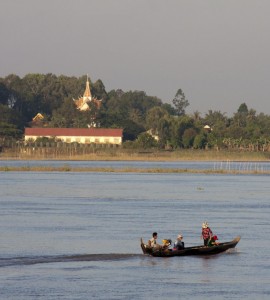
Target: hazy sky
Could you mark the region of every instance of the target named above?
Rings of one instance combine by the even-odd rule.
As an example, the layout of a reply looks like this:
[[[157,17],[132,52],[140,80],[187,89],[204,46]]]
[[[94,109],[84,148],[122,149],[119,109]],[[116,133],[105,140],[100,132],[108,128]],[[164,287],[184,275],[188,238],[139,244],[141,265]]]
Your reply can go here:
[[[244,102],[259,113],[270,114],[269,80],[270,76],[270,0],[45,0],[0,0],[0,78],[13,73],[22,77],[29,73],[51,73],[78,77],[88,73],[92,81],[102,80],[107,91],[120,88],[125,91],[134,90],[144,90],[148,95],[160,97],[163,102],[171,102],[178,89],[182,89],[190,103],[187,112],[192,113],[197,110],[203,115],[210,110],[219,110],[229,116],[236,112],[240,104]]]

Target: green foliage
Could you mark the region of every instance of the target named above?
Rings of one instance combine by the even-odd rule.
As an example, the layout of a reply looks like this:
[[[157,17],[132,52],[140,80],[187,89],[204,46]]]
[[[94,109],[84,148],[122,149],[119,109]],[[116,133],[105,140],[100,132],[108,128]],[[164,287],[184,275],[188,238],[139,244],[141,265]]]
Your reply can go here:
[[[207,143],[207,139],[206,134],[202,133],[197,135],[196,135],[193,142],[193,148],[198,149],[204,149],[206,147]]]
[[[171,138],[171,133],[172,135],[171,128],[171,120],[167,118],[163,117],[165,118],[160,119],[157,130],[159,139],[159,145],[162,149],[163,148],[168,144],[168,142]]]
[[[14,125],[3,122],[0,122],[0,136],[1,140],[5,137],[20,138],[22,134],[21,130],[20,130]]]
[[[130,91],[126,93],[120,90],[112,90],[108,95],[108,99],[104,107],[107,116],[117,116],[121,119],[129,119],[138,124],[144,127],[146,126],[146,115],[148,111],[152,108],[156,106],[161,106],[162,103],[161,100],[155,97],[147,96],[145,92],[139,91],[133,91],[135,92]]]
[[[140,133],[136,141],[136,145],[137,144],[139,148],[148,149],[153,148],[158,146],[158,144],[157,142],[150,134],[146,133]]]
[[[33,117],[39,112],[46,118],[40,126],[61,127],[86,127],[94,125],[107,128],[123,128],[125,145],[135,147],[150,147],[193,148],[204,149],[206,146],[212,148],[245,149],[251,151],[260,150],[269,151],[270,121],[270,116],[263,113],[257,114],[255,110],[249,109],[245,103],[241,104],[233,117],[229,118],[222,112],[209,110],[205,117],[201,117],[199,111],[187,116],[185,110],[189,103],[181,89],[178,90],[173,100],[173,106],[167,103],[163,103],[159,98],[147,95],[142,91],[131,91],[125,92],[120,89],[112,90],[107,93],[104,84],[100,79],[95,82],[89,80],[92,96],[103,100],[99,111],[94,104],[90,104],[91,111],[78,111],[73,100],[82,96],[85,89],[86,75],[79,77],[57,76],[53,74],[28,74],[22,78],[14,74],[10,74],[4,78],[0,78],[0,140],[19,139],[23,136],[24,127],[31,126]],[[147,129],[159,137],[158,145],[144,133]],[[208,132],[204,131],[204,125],[209,125],[212,130]]]
[[[105,102],[107,101],[108,97],[107,93],[105,89],[105,87],[102,81],[99,78],[93,85],[92,83],[91,92],[94,96],[95,95],[96,98],[101,100]]]
[[[247,103],[242,103],[239,107],[237,112],[240,113],[246,113],[247,115],[248,111],[248,108],[246,104]]]
[[[59,141],[58,139],[54,137],[49,137],[51,138],[47,137],[38,137],[35,141],[35,143],[43,144],[50,143],[58,142]]]
[[[183,116],[171,118],[171,131],[170,138],[168,141],[171,146],[175,148],[180,147],[185,147],[183,141],[183,135],[186,129],[193,128],[197,130],[198,130],[194,125],[194,118],[193,120],[190,116],[184,115]]]
[[[0,104],[6,105],[8,104],[9,94],[10,93],[7,87],[1,82],[0,83]]]
[[[186,115],[185,114],[185,109],[189,106],[189,102],[186,98],[184,92],[180,89],[178,89],[178,90],[172,102],[174,102],[173,103],[175,107],[175,111],[178,116]]]
[[[213,130],[211,133],[207,134],[207,146],[210,148],[223,148],[224,144],[223,142],[223,138],[222,136],[218,136],[218,134],[216,134]]]
[[[209,110],[204,119],[205,124],[209,125],[210,127],[214,128],[219,131],[219,130],[223,130],[227,127],[228,123],[228,119],[225,114],[226,113],[222,113],[219,111],[215,111]]]
[[[52,116],[51,121],[49,124],[50,127],[69,128],[75,127],[74,124],[76,124],[76,120],[78,117],[78,112],[74,103],[72,99],[66,98],[61,106],[57,109],[52,112]],[[85,126],[86,128],[86,123]]]
[[[174,107],[170,104],[168,103],[163,103],[161,107],[165,110],[166,110],[169,115],[176,115],[176,111]]]
[[[185,148],[189,148],[193,146],[193,142],[197,134],[196,130],[192,128],[189,128],[185,130],[182,138],[183,144],[183,145]]]
[[[123,128],[123,139],[125,140],[129,140],[134,141],[140,133],[144,132],[145,130],[146,129],[142,126],[128,119],[125,119],[120,122],[119,123],[119,127],[117,128]]]
[[[18,139],[21,138],[22,134],[23,125],[21,119],[22,119],[19,113],[15,112],[10,108],[6,105],[4,105],[0,104],[0,137],[3,138],[7,137],[12,138]]]
[[[137,149],[137,145],[135,141],[131,141],[127,140],[129,141],[124,141],[122,145],[123,148],[126,149]]]
[[[147,129],[151,129],[154,133],[157,133],[159,125],[160,120],[165,117],[170,115],[168,113],[164,108],[163,108],[159,106],[156,106],[152,108],[148,110],[148,111],[146,114],[146,127]]]

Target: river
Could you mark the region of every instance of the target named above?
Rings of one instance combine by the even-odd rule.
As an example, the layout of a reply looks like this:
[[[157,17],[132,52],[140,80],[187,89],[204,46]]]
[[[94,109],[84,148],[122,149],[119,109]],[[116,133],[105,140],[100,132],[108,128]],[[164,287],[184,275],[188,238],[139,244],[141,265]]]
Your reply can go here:
[[[0,299],[185,299],[270,299],[270,255],[269,251],[270,179],[269,175],[196,174],[189,173],[175,174],[48,172],[0,172],[0,234],[1,240],[0,263]],[[242,237],[236,248],[225,253],[209,257],[187,257],[157,258],[145,256],[141,253],[139,241],[142,236],[145,241],[150,238],[153,231],[159,232],[159,243],[163,237],[173,239],[182,231],[186,247],[200,244],[201,223],[206,220],[221,242],[231,240],[238,235]]]

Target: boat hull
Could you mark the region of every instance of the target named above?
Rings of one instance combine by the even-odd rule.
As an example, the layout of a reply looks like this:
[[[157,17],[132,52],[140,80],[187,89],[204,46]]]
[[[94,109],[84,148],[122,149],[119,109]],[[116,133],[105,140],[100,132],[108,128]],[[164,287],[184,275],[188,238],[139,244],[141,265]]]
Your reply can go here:
[[[229,249],[233,248],[237,245],[240,240],[240,236],[237,236],[236,238],[229,242],[221,243],[217,245],[206,247],[208,246],[202,246],[188,247],[181,250],[174,250],[166,249],[154,250],[146,245],[144,243],[142,239],[141,240],[141,248],[144,254],[145,254],[157,257],[164,257],[185,256],[198,255],[205,256],[212,255],[221,253],[226,251]]]

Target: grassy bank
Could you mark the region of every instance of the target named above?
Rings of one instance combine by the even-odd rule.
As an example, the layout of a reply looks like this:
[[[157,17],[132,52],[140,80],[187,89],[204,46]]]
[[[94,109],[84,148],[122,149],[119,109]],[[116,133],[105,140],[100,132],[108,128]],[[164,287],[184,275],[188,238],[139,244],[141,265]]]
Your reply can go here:
[[[232,170],[228,169],[213,169],[205,170],[191,169],[169,168],[135,168],[131,167],[123,168],[116,168],[94,167],[71,167],[68,165],[64,165],[59,167],[47,166],[27,166],[15,167],[5,166],[0,167],[0,172],[34,172],[95,172],[118,173],[190,173],[213,174],[270,174],[270,171],[256,168],[250,168],[249,170],[245,169]]]
[[[230,151],[222,150],[218,151],[214,150],[187,150],[165,151],[138,151],[126,149],[98,149],[98,150],[85,154],[78,154],[74,152],[69,155],[65,155],[52,151],[43,151],[42,154],[36,152],[36,151],[15,153],[17,152],[8,152],[0,153],[0,160],[74,160],[99,161],[252,161],[270,161],[270,152],[252,152]]]

